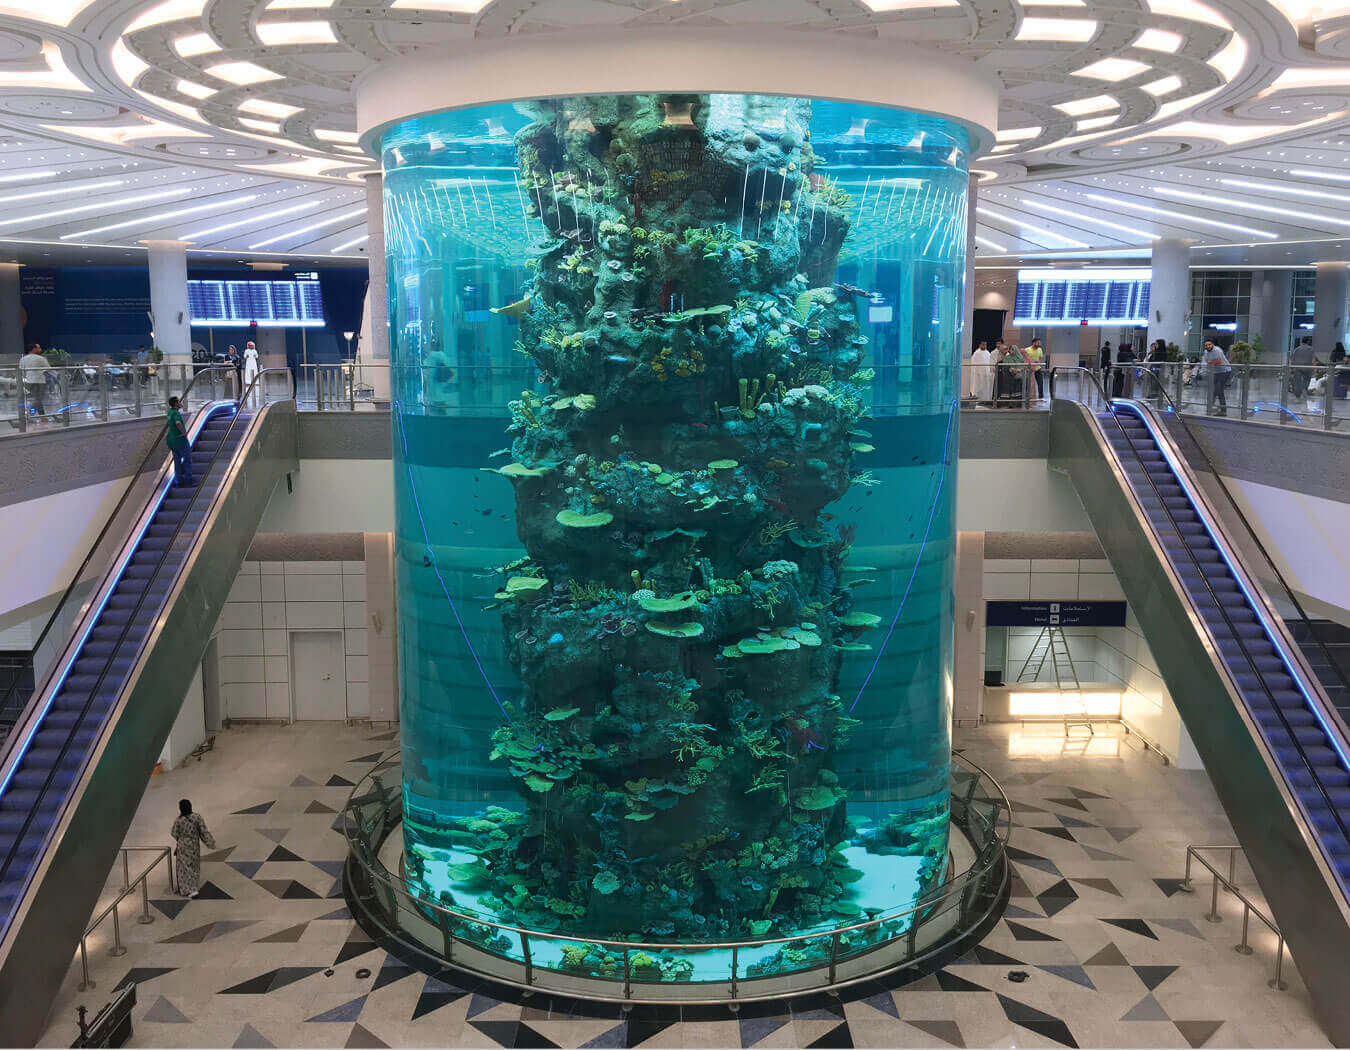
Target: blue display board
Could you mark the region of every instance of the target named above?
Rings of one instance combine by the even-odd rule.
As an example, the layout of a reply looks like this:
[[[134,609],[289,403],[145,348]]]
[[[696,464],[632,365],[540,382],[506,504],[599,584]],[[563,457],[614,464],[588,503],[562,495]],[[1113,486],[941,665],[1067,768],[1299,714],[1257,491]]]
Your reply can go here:
[[[1019,270],[1013,323],[1019,326],[1114,326],[1147,325],[1149,316],[1151,270],[1147,268],[1095,269],[1074,270],[1039,268]]]
[[[1122,627],[1126,625],[1127,604],[1123,601],[1075,601],[1071,602],[1031,601],[986,601],[986,625],[992,627],[1020,627],[1043,626],[1074,627]]]
[[[188,280],[188,303],[193,325],[204,327],[246,327],[255,323],[260,327],[324,327],[325,321],[321,289],[318,280]]]

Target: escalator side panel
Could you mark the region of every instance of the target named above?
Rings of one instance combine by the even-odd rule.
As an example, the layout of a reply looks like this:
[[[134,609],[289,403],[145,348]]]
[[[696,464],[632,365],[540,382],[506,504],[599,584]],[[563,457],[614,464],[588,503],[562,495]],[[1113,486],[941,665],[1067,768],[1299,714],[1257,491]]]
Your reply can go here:
[[[200,666],[211,633],[276,484],[285,473],[296,469],[297,430],[294,402],[280,402],[261,413],[252,440],[234,460],[215,511],[209,516],[127,683],[75,791],[11,929],[0,964],[0,1046],[34,1045],[44,1027],[47,1011],[70,966],[75,948],[102,890],[181,705],[185,689]],[[165,842],[173,815],[168,813],[162,835]]]
[[[1293,954],[1305,964],[1299,970],[1309,989],[1318,1018],[1336,1045],[1350,1045],[1350,970],[1332,961],[1350,958],[1350,927],[1344,898],[1258,730],[1229,679],[1207,633],[1141,511],[1096,421],[1080,403],[1056,400],[1051,409],[1050,465],[1068,473],[1134,612],[1174,702]]]

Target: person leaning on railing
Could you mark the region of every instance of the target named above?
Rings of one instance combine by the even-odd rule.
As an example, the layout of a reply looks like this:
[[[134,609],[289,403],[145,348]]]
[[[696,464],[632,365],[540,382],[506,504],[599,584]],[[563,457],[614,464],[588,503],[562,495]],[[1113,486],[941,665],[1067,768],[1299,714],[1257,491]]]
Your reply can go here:
[[[49,365],[38,342],[29,345],[25,355],[20,359],[19,367],[27,401],[38,416],[46,414],[45,400],[47,372]]]

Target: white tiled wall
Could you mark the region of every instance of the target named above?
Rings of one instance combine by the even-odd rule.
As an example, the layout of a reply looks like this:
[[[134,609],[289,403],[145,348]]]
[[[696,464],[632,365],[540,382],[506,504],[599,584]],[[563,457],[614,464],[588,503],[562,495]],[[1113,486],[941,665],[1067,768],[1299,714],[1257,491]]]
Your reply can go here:
[[[1099,559],[986,559],[984,563],[985,600],[1126,600],[1107,560]]]
[[[231,718],[290,719],[292,710],[290,687],[290,632],[301,630],[337,630],[343,632],[347,701],[346,710],[330,712],[334,720],[369,716],[369,700],[365,614],[365,562],[359,561],[244,562],[232,587],[218,623],[218,644],[222,714]]]

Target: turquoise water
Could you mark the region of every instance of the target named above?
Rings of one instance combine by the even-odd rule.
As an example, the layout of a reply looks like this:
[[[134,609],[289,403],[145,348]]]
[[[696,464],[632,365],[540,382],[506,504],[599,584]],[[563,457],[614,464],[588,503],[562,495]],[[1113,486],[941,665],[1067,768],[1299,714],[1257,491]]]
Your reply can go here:
[[[940,120],[889,110],[790,98],[682,95],[558,99],[448,113],[395,127],[383,140],[394,408],[405,839],[409,878],[425,895],[486,919],[579,938],[536,950],[536,963],[582,973],[611,974],[616,960],[585,938],[689,943],[789,936],[901,910],[940,877],[947,841],[956,429],[967,178],[965,132]],[[727,960],[714,952],[664,952],[638,963],[642,980],[726,979]],[[749,975],[813,966],[820,951],[800,945],[741,955]],[[488,946],[519,956],[509,938]]]

